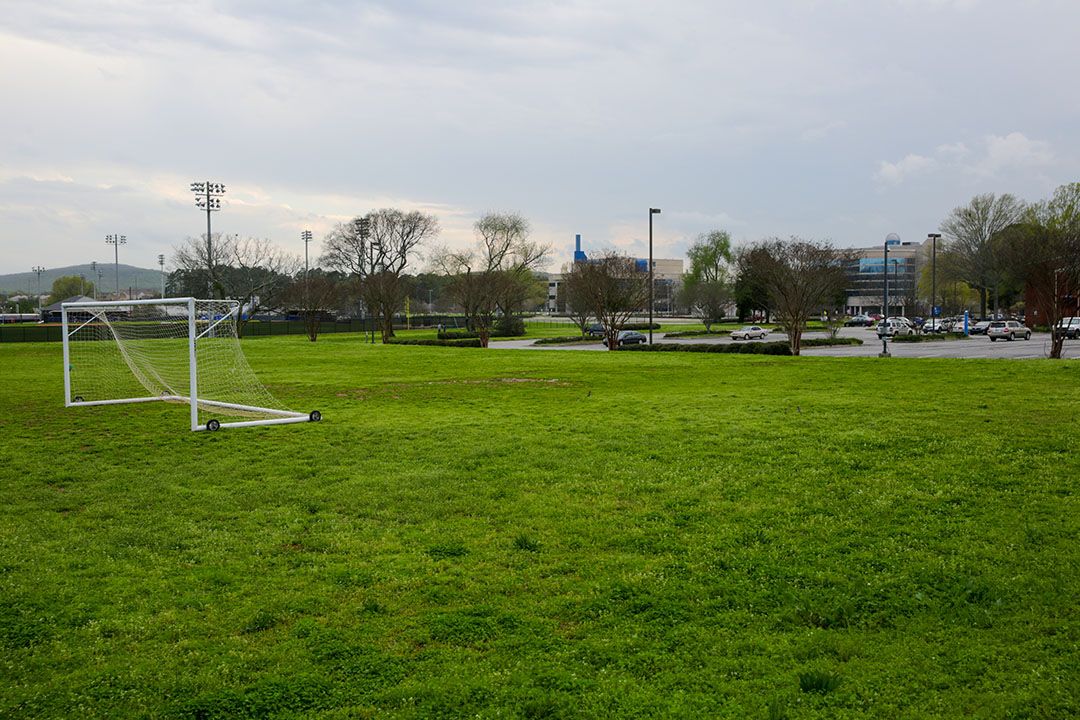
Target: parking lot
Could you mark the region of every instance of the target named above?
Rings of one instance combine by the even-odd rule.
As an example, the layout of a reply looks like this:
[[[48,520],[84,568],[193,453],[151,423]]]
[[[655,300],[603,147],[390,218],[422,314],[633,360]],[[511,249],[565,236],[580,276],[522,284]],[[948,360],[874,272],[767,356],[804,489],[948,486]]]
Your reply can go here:
[[[1030,340],[999,341],[993,342],[983,336],[972,336],[966,339],[934,341],[917,343],[888,342],[889,352],[895,358],[964,358],[1027,359],[1045,358],[1049,355],[1050,339],[1049,333],[1034,333]],[[802,349],[802,354],[806,356],[857,357],[875,357],[882,351],[882,344],[873,330],[862,328],[842,328],[839,337],[854,337],[863,340],[864,344]],[[533,340],[511,340],[491,343],[493,348],[599,351],[605,349],[599,342],[563,345],[533,345]],[[719,343],[726,344],[736,342],[727,337],[717,338],[674,338],[669,340],[658,334],[654,341],[692,344],[705,343]],[[1080,340],[1066,340],[1063,354],[1065,358],[1080,358]],[[786,334],[773,332],[767,337],[768,341],[787,341]],[[806,333],[803,338],[822,338],[823,332]]]

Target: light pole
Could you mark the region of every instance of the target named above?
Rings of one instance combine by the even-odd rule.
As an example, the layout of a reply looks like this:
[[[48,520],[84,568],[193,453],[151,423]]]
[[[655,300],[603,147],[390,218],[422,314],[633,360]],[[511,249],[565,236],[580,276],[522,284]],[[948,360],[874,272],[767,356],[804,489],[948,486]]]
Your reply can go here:
[[[941,235],[940,233],[928,233],[927,238],[932,241],[932,281],[931,304],[931,317],[936,319],[937,315],[936,308],[936,258],[937,242]]]
[[[41,284],[40,280],[42,272],[45,272],[46,268],[42,266],[33,266],[32,271],[37,275],[37,291],[36,296],[38,313],[40,314],[41,310],[41,303],[40,299],[41,291]]]
[[[363,217],[356,220],[356,231],[360,238],[362,243],[366,243],[370,234],[370,217]],[[374,247],[375,243],[369,243],[367,246],[369,257],[369,265],[367,276],[364,280],[369,281],[375,270]],[[370,343],[374,345],[374,327],[375,321],[373,311],[371,307],[367,305],[367,312],[369,316],[370,328]]]
[[[98,300],[98,291],[103,275],[103,271],[98,266],[97,261],[92,261],[90,264],[94,278],[93,285],[93,299]]]
[[[122,235],[107,235],[105,240],[106,244],[113,245],[114,249],[115,286],[116,299],[119,299],[120,290],[118,262],[118,247],[127,243],[126,236]]]
[[[649,331],[649,345],[653,344],[653,313],[654,291],[653,232],[653,215],[662,213],[660,208],[649,208],[649,262],[648,273],[649,291],[648,295],[649,309],[648,317]]]
[[[309,297],[308,299],[309,291],[309,255],[308,248],[313,236],[311,230],[303,230],[301,235],[305,248],[305,286],[304,291],[305,311],[309,310]]]
[[[160,267],[161,281],[161,296],[164,300],[166,291],[165,278],[164,268],[165,260],[165,254],[158,254],[158,262]]]
[[[190,189],[196,195],[195,203],[198,208],[206,212],[207,220],[207,230],[206,239],[208,274],[208,288],[209,298],[213,299],[213,264],[211,226],[211,213],[221,209],[221,196],[225,194],[226,188],[223,183],[205,181],[201,182],[191,182]]]
[[[884,262],[883,266],[884,286],[883,298],[884,302],[882,325],[880,327],[881,338],[883,345],[882,351],[878,357],[890,357],[887,344],[888,332],[889,302],[888,267],[888,252],[889,244],[892,234],[886,237],[884,248]]]

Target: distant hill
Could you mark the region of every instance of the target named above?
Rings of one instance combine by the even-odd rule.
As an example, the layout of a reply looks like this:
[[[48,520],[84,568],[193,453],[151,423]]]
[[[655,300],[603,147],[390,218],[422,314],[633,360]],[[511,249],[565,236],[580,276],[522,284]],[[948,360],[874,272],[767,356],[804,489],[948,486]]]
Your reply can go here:
[[[97,282],[99,290],[106,293],[115,292],[115,266],[110,263],[98,263],[98,270],[101,274],[100,282],[95,278],[89,262],[87,264],[47,269],[41,276],[41,293],[48,293],[54,280],[59,277],[69,275],[83,275],[89,282]],[[125,290],[129,288],[151,290],[160,289],[160,271],[156,268],[141,268],[120,263],[119,268],[120,287]],[[8,294],[34,293],[37,289],[37,274],[32,272],[26,272],[4,275],[0,275],[0,292]]]

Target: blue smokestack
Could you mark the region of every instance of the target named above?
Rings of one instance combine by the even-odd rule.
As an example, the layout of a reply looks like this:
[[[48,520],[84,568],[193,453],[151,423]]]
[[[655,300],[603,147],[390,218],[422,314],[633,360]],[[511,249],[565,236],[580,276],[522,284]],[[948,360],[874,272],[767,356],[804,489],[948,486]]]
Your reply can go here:
[[[581,249],[581,235],[576,233],[575,240],[575,244],[574,261],[577,262],[581,261],[585,261],[587,258],[585,254]]]

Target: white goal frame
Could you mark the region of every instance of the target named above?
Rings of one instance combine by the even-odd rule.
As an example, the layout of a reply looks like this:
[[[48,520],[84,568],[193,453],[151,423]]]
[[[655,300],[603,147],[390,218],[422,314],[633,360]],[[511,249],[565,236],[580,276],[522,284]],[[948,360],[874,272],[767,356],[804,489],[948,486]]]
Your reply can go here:
[[[191,431],[215,430],[219,428],[231,428],[298,423],[321,420],[321,414],[317,411],[306,413],[211,400],[198,397],[198,369],[196,349],[197,340],[209,332],[226,318],[221,318],[212,323],[201,333],[197,332],[195,297],[119,301],[102,301],[61,303],[61,316],[63,348],[65,407],[73,407],[138,403],[157,401],[186,402],[190,407]],[[185,306],[187,310],[187,334],[190,396],[168,395],[145,397],[117,398],[86,401],[73,399],[71,389],[70,338],[81,328],[94,320],[85,321],[73,329],[69,329],[69,312],[83,310],[107,308],[125,308],[141,305],[164,305]],[[199,405],[278,416],[264,419],[222,422],[213,419],[214,427],[199,422]],[[233,303],[230,313],[234,320],[240,311],[240,304],[235,301],[214,301]]]

